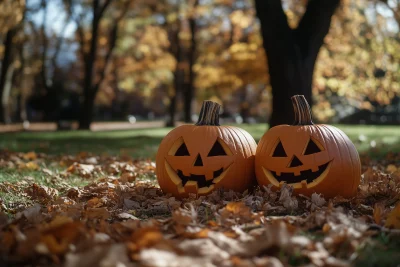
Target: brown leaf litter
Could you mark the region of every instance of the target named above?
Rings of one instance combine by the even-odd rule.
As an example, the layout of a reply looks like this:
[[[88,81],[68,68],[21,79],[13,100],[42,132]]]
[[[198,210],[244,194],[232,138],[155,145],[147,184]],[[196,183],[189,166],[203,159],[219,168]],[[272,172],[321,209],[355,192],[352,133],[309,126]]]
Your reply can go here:
[[[62,184],[58,189],[36,183],[30,179],[14,183],[0,183],[0,192],[24,194],[34,204],[26,206],[16,205],[1,199],[0,228],[0,265],[31,264],[42,266],[62,264],[66,266],[147,266],[164,267],[251,266],[286,266],[291,265],[314,266],[351,266],[360,254],[360,247],[375,241],[371,238],[383,232],[396,236],[400,230],[400,173],[396,163],[400,159],[392,155],[380,163],[368,161],[357,196],[352,199],[337,198],[329,200],[318,194],[314,194],[310,197],[293,195],[291,186],[284,186],[278,193],[268,187],[241,194],[233,192],[216,191],[205,197],[178,200],[162,192],[156,184],[154,162],[93,155],[85,152],[75,156],[49,156],[42,154],[1,152],[0,168],[19,168],[32,162],[33,170],[43,172],[50,180],[59,182],[73,175],[90,182],[85,186],[70,186]],[[50,166],[58,166],[58,170],[53,170]]]

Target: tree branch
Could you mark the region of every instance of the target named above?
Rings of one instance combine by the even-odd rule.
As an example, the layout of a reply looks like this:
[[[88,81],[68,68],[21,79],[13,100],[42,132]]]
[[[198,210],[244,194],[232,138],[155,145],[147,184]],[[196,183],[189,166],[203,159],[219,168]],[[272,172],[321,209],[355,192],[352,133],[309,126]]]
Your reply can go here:
[[[76,31],[78,36],[78,40],[80,47],[80,53],[84,62],[86,61],[87,55],[84,48],[85,47],[84,36],[84,32],[81,23],[81,19],[79,19],[76,17],[74,17],[73,20],[75,21],[77,29]]]
[[[48,10],[47,6],[47,2],[46,0],[42,0],[41,4],[41,8],[43,8],[43,15],[41,29],[43,50],[42,55],[42,63],[41,76],[43,85],[46,91],[48,91],[50,87],[48,83],[47,74],[47,65],[46,65],[48,46],[48,41],[46,33],[47,15]]]
[[[126,1],[121,13],[115,20],[112,30],[111,29],[109,38],[110,42],[109,46],[105,59],[105,64],[102,71],[101,72],[100,77],[98,81],[94,86],[94,92],[97,92],[102,82],[104,81],[106,74],[107,69],[109,64],[110,64],[110,60],[114,49],[115,48],[118,35],[119,24],[128,11],[128,7],[130,3],[129,1]]]
[[[261,24],[261,29],[263,37],[266,43],[275,43],[275,45],[279,46],[284,43],[289,39],[291,34],[291,30],[288,24],[287,17],[283,9],[282,5],[281,0],[255,0],[255,6],[257,14]],[[268,39],[274,39],[274,42],[270,41]]]
[[[382,2],[392,13],[399,27],[400,27],[400,2],[398,1],[397,0],[396,7],[396,8],[391,7],[388,2],[387,0],[377,0],[378,2]]]
[[[97,16],[100,17],[102,17],[103,14],[107,8],[110,4],[112,0],[106,0],[104,4],[102,5],[98,11],[98,12]]]
[[[66,31],[72,16],[72,14],[71,12],[67,12],[68,15],[62,28],[59,36],[57,39],[55,47],[55,51],[51,59],[52,67],[54,69],[58,67],[57,64],[57,60],[59,53],[60,53],[62,44],[65,38],[64,37]]]
[[[331,19],[334,13],[340,2],[340,0],[309,0],[306,11],[301,20],[295,32],[296,38],[304,57],[309,56],[310,52],[313,51],[318,52],[323,43],[325,36],[328,34],[331,22]],[[311,55],[310,61],[314,61],[317,55]]]

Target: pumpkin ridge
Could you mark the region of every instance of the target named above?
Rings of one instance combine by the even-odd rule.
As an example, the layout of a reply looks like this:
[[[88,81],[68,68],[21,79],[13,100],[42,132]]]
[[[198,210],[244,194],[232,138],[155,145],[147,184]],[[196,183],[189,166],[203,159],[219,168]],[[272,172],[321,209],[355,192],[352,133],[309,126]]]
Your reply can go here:
[[[352,155],[351,150],[351,149],[348,144],[349,141],[348,138],[343,131],[337,128],[334,128],[340,135],[342,139],[346,144],[347,151],[349,155]],[[351,156],[351,161],[353,165],[355,165],[354,163],[361,165],[360,161],[359,157],[357,158],[355,158]],[[356,182],[354,179],[351,188],[352,192],[357,190],[358,184],[355,188],[355,184]],[[355,177],[354,173],[355,169],[353,167],[352,169],[352,177]],[[357,179],[360,179],[361,173],[360,169],[356,174],[358,174],[359,178]],[[354,146],[353,144],[353,148],[355,148]]]
[[[253,155],[254,155],[256,151],[256,149],[255,149],[257,145],[257,144],[250,134],[244,130],[240,128],[238,128],[239,130],[245,138],[247,142],[248,148],[249,146],[249,152],[250,150]],[[249,143],[252,141],[254,141],[254,143],[252,144]]]
[[[240,138],[243,149],[245,153],[244,154],[247,158],[247,151],[251,151],[251,147],[248,141],[248,137],[244,134],[240,128],[236,127],[230,127],[235,131],[236,135]],[[243,138],[243,142],[242,140]]]
[[[338,143],[338,141],[335,134],[332,130],[330,126],[326,125],[322,124],[324,125],[320,125],[324,130],[324,131],[329,133],[332,139],[331,138],[331,142],[333,141],[339,154],[339,157],[335,157],[334,160],[338,160],[339,161],[339,165],[342,165],[343,163],[343,154]],[[328,154],[329,156],[329,152],[330,152],[329,150]],[[343,172],[343,170],[340,171]]]
[[[240,148],[242,149],[240,149],[242,153],[243,156],[247,156],[246,153],[243,142],[242,141],[240,137],[236,131],[237,130],[233,127],[229,127],[229,130],[234,134],[232,135],[236,138],[233,139],[239,139],[240,143]]]

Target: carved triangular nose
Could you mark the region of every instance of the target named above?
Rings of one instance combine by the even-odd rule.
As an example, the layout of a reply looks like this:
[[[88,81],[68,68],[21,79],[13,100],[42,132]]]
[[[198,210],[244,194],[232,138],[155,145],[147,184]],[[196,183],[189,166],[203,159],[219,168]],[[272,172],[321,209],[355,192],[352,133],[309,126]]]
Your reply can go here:
[[[289,167],[294,167],[301,166],[304,164],[294,155],[289,165]]]
[[[195,161],[194,166],[203,166],[203,164],[200,154],[197,155],[199,156],[197,156]]]

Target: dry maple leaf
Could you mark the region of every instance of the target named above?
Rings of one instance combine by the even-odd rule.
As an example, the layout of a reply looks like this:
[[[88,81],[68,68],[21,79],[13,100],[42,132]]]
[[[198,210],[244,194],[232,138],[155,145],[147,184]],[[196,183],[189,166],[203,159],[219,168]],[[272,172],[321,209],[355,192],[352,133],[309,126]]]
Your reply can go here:
[[[40,222],[43,218],[41,212],[41,206],[37,203],[30,207],[29,207],[23,211],[16,214],[16,218],[18,219],[24,216],[28,221],[36,223]]]
[[[18,166],[19,169],[36,170],[39,170],[40,168],[40,167],[36,162],[32,161],[29,162],[25,163],[21,162]]]
[[[141,251],[139,255],[139,259],[144,266],[158,267],[186,267],[190,266],[191,267],[216,267],[216,265],[212,263],[210,258],[181,256],[169,251],[162,250],[156,249],[147,249]]]
[[[320,195],[322,194],[313,193],[311,196],[311,210],[313,211],[318,208],[324,206],[326,204],[326,200]]]
[[[83,177],[88,178],[93,176],[96,171],[96,167],[94,165],[86,164],[82,164],[75,162],[71,165],[71,166],[67,168],[67,172],[76,174]]]
[[[281,193],[279,198],[279,202],[282,203],[283,206],[290,211],[292,211],[298,208],[298,202],[295,196],[292,197],[293,189],[293,187],[285,183],[280,190]]]
[[[105,220],[109,218],[110,216],[110,214],[108,210],[104,207],[100,208],[89,208],[87,209],[85,214],[87,218],[92,219],[100,219]]]
[[[165,240],[162,234],[158,228],[154,227],[145,227],[147,228],[142,228],[132,233],[131,240],[135,246],[131,246],[131,249],[138,250],[140,249],[152,247],[158,244],[162,244]]]
[[[389,214],[386,221],[385,226],[386,227],[391,228],[400,229],[400,202]]]
[[[31,151],[32,152],[26,152],[28,153],[23,154],[22,158],[26,160],[33,161],[31,160],[36,160],[37,158],[37,154],[35,152]]]
[[[374,205],[373,214],[373,218],[375,223],[379,225],[381,225],[382,221],[382,215],[384,208],[385,207],[381,204],[377,203]]]
[[[113,244],[106,246],[100,246],[98,245],[84,252],[75,254],[69,252],[66,256],[65,267],[77,267],[75,266],[84,267],[102,266],[107,267],[122,267],[137,266],[130,263],[129,259],[127,255],[127,250],[125,245],[121,244]]]
[[[35,183],[34,183],[24,191],[34,200],[45,201],[49,201],[53,199],[59,194],[58,190],[57,190],[53,188],[41,185],[39,185]]]

